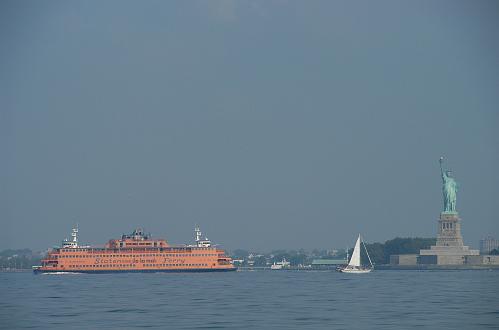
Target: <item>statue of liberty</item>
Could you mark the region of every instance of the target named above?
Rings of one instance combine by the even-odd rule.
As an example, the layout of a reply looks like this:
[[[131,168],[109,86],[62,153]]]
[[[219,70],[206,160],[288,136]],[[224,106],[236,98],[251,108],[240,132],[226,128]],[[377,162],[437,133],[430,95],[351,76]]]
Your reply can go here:
[[[444,213],[456,213],[456,201],[458,184],[452,176],[452,172],[449,170],[444,171],[442,165],[443,161],[443,157],[439,158],[441,173],[443,184],[442,188],[443,192],[444,206]]]

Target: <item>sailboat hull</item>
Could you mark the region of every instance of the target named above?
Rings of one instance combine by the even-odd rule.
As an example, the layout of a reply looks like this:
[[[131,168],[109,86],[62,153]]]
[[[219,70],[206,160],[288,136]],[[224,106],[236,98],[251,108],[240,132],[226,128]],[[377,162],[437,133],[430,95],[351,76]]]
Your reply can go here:
[[[366,269],[358,269],[348,268],[347,268],[340,269],[340,272],[347,273],[352,273],[357,274],[368,273],[372,271],[372,268]]]

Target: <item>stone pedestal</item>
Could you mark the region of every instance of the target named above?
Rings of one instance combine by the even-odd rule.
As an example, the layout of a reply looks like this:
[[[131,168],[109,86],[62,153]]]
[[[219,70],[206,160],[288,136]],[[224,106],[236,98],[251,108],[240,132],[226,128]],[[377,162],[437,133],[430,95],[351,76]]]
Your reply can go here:
[[[436,244],[436,246],[440,246],[463,247],[463,239],[461,233],[461,228],[460,219],[457,213],[441,213],[440,218],[438,221],[438,234]]]
[[[457,212],[450,213],[446,212],[442,212],[438,221],[438,234],[436,244],[435,246],[431,246],[430,249],[420,250],[419,264],[426,264],[451,265],[465,264],[466,260],[466,256],[470,256],[479,255],[479,251],[470,249],[468,246],[464,246],[461,231],[461,226],[460,219]]]

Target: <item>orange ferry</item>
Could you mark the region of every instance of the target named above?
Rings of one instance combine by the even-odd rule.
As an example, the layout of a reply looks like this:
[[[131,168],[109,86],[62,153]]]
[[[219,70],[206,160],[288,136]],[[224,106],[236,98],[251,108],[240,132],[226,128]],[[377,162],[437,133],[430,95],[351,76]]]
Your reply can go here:
[[[49,251],[42,261],[42,265],[33,267],[34,273],[104,273],[127,272],[198,272],[233,271],[237,269],[233,264],[231,258],[225,255],[224,251],[213,246],[207,238],[202,239],[200,228],[196,226],[195,230],[196,240],[196,245],[171,246],[163,239],[154,239],[147,235],[140,229],[135,229],[131,235],[122,235],[121,239],[111,239],[104,248],[98,248],[87,246],[79,246],[78,241],[78,227],[74,228],[71,234],[72,240],[64,239],[61,246]]]

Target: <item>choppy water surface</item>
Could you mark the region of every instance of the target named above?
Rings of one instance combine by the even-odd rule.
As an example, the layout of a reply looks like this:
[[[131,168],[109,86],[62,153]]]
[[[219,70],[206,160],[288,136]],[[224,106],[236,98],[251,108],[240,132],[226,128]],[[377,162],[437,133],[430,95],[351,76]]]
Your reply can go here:
[[[378,271],[362,275],[344,274],[331,271],[242,271],[229,273],[198,273],[117,274],[35,275],[28,273],[0,273],[0,327],[9,329],[20,328],[65,329],[108,329],[141,327],[179,329],[250,329],[403,329],[418,328],[441,329],[497,329],[499,325],[499,271]]]

